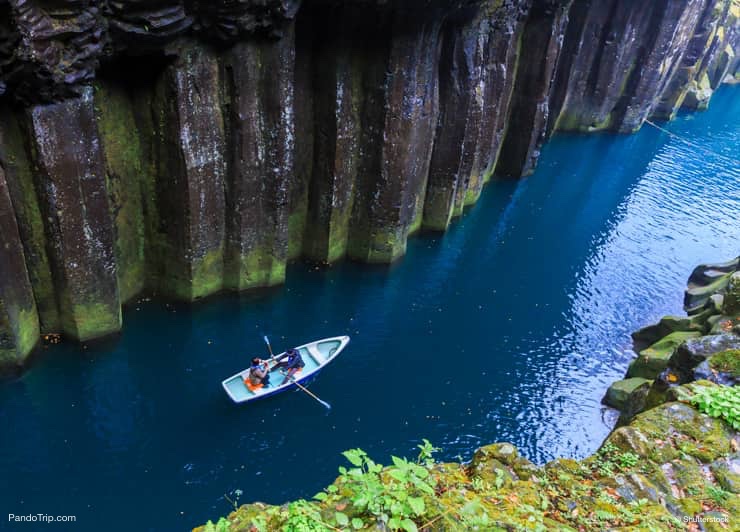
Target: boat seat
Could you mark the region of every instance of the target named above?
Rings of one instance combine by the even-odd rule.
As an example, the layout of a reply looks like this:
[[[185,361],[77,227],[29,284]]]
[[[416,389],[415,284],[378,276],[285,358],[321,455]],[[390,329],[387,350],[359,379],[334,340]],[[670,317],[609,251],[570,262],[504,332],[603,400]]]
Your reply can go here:
[[[318,365],[322,365],[326,360],[323,354],[317,349],[315,345],[309,345],[306,349],[310,355],[316,362]]]

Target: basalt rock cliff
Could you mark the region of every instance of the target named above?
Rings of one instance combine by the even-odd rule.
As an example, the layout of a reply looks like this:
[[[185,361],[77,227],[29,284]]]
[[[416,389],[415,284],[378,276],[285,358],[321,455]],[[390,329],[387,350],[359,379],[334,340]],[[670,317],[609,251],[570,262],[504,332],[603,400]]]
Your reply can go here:
[[[739,79],[740,5],[737,0],[347,0],[0,0],[0,366],[21,364],[43,332],[57,332],[82,341],[115,332],[121,327],[121,305],[143,290],[188,301],[224,290],[240,290],[282,283],[288,260],[299,258],[329,263],[345,257],[370,262],[389,263],[404,254],[407,237],[422,228],[442,230],[479,196],[482,187],[494,174],[515,177],[533,172],[542,143],[555,131],[634,131],[648,118],[671,118],[680,107],[703,108],[718,84]]]

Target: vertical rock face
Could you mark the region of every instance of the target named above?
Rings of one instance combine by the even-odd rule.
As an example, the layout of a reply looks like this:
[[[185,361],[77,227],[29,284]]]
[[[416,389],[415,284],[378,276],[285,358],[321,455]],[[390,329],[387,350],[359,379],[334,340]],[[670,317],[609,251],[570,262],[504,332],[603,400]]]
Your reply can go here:
[[[703,109],[707,107],[713,91],[724,81],[736,83],[740,77],[740,5],[730,0],[712,2],[708,4],[698,29],[687,50],[684,62],[689,73],[687,79],[684,99],[678,103],[687,109]],[[675,85],[679,88],[682,77],[677,76],[680,80]]]
[[[624,132],[636,131],[648,116],[656,102],[656,96],[662,93],[674,73],[696,25],[703,6],[703,0],[667,0],[663,2],[655,2],[649,29],[654,45],[637,57],[635,67],[627,81],[626,91],[615,109],[619,125],[618,130]]]
[[[289,184],[294,172],[295,132],[293,92],[294,48],[291,30],[290,35],[278,41],[238,44],[227,55],[224,62],[225,81],[227,97],[228,151],[230,155],[226,190],[227,238],[225,270],[226,276],[226,287],[237,290],[277,284],[284,281],[288,242],[288,206]]]
[[[693,32],[693,36],[687,45],[679,66],[674,75],[669,81],[658,102],[652,110],[652,116],[669,119],[673,117],[686,98],[687,94],[691,91],[695,94],[698,87],[696,80],[701,84],[704,80],[709,81],[705,73],[699,72],[710,47],[717,47],[722,40],[717,38],[717,33],[723,22],[727,18],[730,2],[719,2],[705,1],[701,14]],[[706,61],[707,65],[710,61]]]
[[[224,182],[226,167],[223,117],[221,111],[219,65],[213,52],[207,47],[186,45],[177,61],[167,69],[158,84],[153,104],[155,134],[159,140],[155,156],[156,169],[156,191],[159,213],[160,289],[164,294],[184,300],[191,300],[219,291],[223,285],[225,229],[225,207]]]
[[[288,260],[298,259],[302,254],[307,224],[308,202],[308,188],[313,172],[314,128],[314,103],[312,82],[314,29],[311,18],[307,17],[307,21],[295,28],[295,44],[296,48],[294,77],[295,133],[294,176],[289,180]]]
[[[47,248],[47,238],[44,219],[42,216],[35,186],[33,172],[27,154],[23,135],[17,115],[5,107],[0,113],[0,165],[4,170],[5,177],[10,193],[18,229],[21,237],[28,274],[33,290],[41,328],[47,332],[57,332],[62,329],[57,305],[57,300]],[[6,231],[13,233],[10,226]]]
[[[670,118],[680,108],[704,108],[719,83],[737,81],[740,62],[740,9],[736,0],[599,0],[453,0],[448,2],[335,0],[111,0],[102,4],[76,0],[0,0],[0,169],[3,175],[1,272],[0,309],[0,359],[17,362],[28,353],[38,331],[61,332],[82,340],[116,331],[120,326],[120,305],[145,290],[188,301],[226,289],[241,290],[283,282],[287,260],[301,258],[328,264],[344,257],[389,264],[404,253],[408,236],[422,227],[441,231],[479,197],[484,183],[494,174],[517,177],[533,172],[542,144],[553,131],[634,130],[648,117]]]
[[[551,98],[552,113],[550,128],[569,131],[589,131],[607,129],[627,132],[636,130],[648,116],[671,117],[680,105],[690,105],[695,93],[706,87],[706,100],[719,82],[712,86],[706,74],[706,68],[720,61],[722,42],[729,51],[727,55],[733,55],[740,42],[730,37],[731,30],[738,25],[732,14],[737,9],[728,0],[666,0],[630,4],[628,10],[621,0],[581,0],[573,3],[570,12],[570,21],[565,37],[564,52]],[[724,77],[730,62],[725,62],[718,77]]]
[[[360,42],[371,37],[367,31],[368,21],[374,18],[372,12],[343,9],[333,15],[339,19],[338,32],[332,32],[328,26],[317,33],[313,45],[313,71],[309,86],[301,88],[313,99],[313,140],[312,173],[309,183],[305,242],[303,248],[304,255],[311,260],[321,262],[332,262],[344,256],[347,250],[350,220],[360,165],[360,139],[363,133],[362,115],[367,67],[371,64],[363,56]],[[311,19],[311,23],[328,19],[332,10],[318,10]],[[375,42],[368,50],[367,55],[375,53]]]
[[[497,160],[506,123],[516,69],[516,63],[523,21],[521,6],[505,4],[491,13],[468,8],[457,13],[448,20],[444,32],[439,71],[440,85],[440,111],[428,180],[424,210],[423,227],[438,230],[446,229],[452,216],[461,214],[464,206],[477,200],[484,182],[490,178]]]
[[[2,264],[2,275],[0,275],[0,367],[17,365],[33,347],[38,339],[39,331],[38,315],[29,278],[27,273],[24,254],[4,171],[0,166],[0,264]]]
[[[352,258],[370,262],[392,262],[405,252],[407,235],[421,226],[423,205],[438,111],[438,91],[437,74],[439,58],[440,34],[444,11],[431,9],[424,12],[399,8],[390,15],[391,37],[387,52],[382,51],[381,62],[373,65],[373,70],[385,65],[384,74],[376,70],[366,77],[366,90],[369,94],[365,103],[363,128],[368,139],[363,138],[362,161],[350,230],[348,253]]]
[[[117,262],[118,281],[121,301],[126,303],[144,288],[146,279],[147,244],[145,234],[144,193],[144,174],[147,170],[143,162],[141,144],[130,99],[124,90],[112,83],[100,83],[95,94],[95,104],[98,121],[98,128],[105,158],[106,184],[114,226],[114,249]]]
[[[34,177],[45,227],[46,242],[62,328],[65,333],[82,340],[117,331],[122,323],[113,242],[113,227],[105,180],[105,165],[93,109],[92,91],[88,89],[81,97],[56,104],[35,106],[29,110],[29,131],[35,167],[39,168]]]
[[[541,146],[545,139],[547,122],[549,117],[549,97],[563,40],[562,36],[568,20],[568,8],[571,0],[535,0],[525,25],[510,114],[510,124],[516,125],[508,128],[496,170],[501,175],[518,176],[531,174],[534,170]]]

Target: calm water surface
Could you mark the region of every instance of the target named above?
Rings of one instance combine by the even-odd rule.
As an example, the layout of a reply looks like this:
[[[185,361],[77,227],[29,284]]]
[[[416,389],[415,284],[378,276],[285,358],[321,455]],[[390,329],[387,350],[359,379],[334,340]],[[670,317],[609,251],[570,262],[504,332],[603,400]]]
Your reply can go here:
[[[684,282],[696,263],[725,260],[738,253],[740,206],[740,153],[740,88],[724,88],[717,93],[708,112],[682,116],[665,127],[716,153],[701,150],[647,126],[635,135],[558,136],[546,146],[536,174],[526,180],[491,183],[477,205],[444,235],[412,238],[405,260],[389,270],[345,263],[325,271],[298,264],[290,269],[287,284],[270,295],[218,298],[189,309],[155,302],[132,306],[126,313],[124,334],[113,347],[92,352],[72,345],[53,348],[20,380],[0,383],[0,513],[76,514],[75,525],[37,525],[42,530],[184,530],[230,510],[222,495],[241,488],[243,501],[260,500],[276,503],[314,493],[334,479],[342,450],[361,446],[383,462],[392,454],[411,455],[423,436],[443,448],[442,459],[469,458],[477,445],[510,440],[537,464],[559,456],[581,457],[593,451],[610,430],[600,400],[609,383],[622,375],[630,359],[629,332],[666,313],[680,313]],[[329,412],[296,391],[248,407],[230,404],[220,386],[222,379],[247,365],[252,354],[263,354],[263,332],[280,348],[331,335],[351,334],[351,346],[311,387],[334,408]],[[0,529],[36,530],[31,524],[8,525],[3,514]]]

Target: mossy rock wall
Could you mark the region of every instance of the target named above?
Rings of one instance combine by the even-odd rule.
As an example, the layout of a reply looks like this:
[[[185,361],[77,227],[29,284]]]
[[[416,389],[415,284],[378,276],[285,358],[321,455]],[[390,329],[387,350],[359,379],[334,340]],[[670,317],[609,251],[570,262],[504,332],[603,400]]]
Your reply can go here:
[[[233,6],[176,0],[163,7],[157,2],[139,5],[134,18],[126,1],[102,10],[83,2],[61,8],[55,3],[34,2],[28,9],[7,8],[0,29],[0,42],[12,44],[0,80],[0,159],[22,248],[40,330],[88,340],[120,329],[120,305],[146,291],[189,302],[225,290],[242,290],[284,282],[287,260],[298,259],[329,263],[345,258],[388,264],[404,255],[408,237],[423,228],[441,230],[479,198],[483,185],[497,174],[516,177],[533,172],[544,140],[555,130],[636,130],[649,116],[672,116],[678,107],[704,107],[721,81],[735,81],[740,65],[737,1],[727,0],[664,2],[513,0],[366,2],[237,2]],[[716,289],[703,281],[690,289],[697,316],[722,302],[705,298]],[[9,332],[25,357],[32,342],[17,337],[24,326]],[[23,296],[15,294],[6,307],[29,309]],[[725,317],[699,326],[718,329],[729,323]]]

